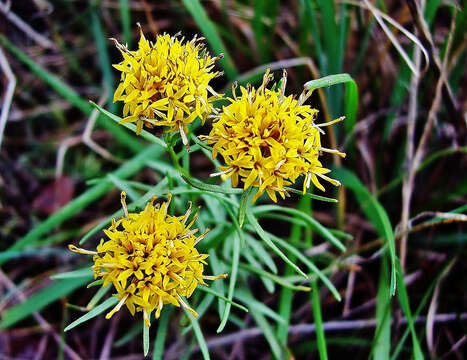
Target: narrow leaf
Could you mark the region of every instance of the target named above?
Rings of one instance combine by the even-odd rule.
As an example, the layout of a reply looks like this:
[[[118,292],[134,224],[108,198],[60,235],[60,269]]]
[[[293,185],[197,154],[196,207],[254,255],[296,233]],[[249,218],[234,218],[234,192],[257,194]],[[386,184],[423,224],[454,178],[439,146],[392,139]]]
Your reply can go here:
[[[97,306],[84,315],[77,319],[67,326],[64,330],[65,332],[70,330],[79,325],[99,315],[105,311],[118,303],[118,299],[115,297],[110,297],[101,304]]]

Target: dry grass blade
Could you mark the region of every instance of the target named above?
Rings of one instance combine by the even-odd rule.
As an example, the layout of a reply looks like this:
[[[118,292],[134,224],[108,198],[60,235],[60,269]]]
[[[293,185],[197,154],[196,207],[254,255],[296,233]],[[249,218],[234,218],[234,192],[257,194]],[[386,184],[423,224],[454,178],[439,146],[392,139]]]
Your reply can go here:
[[[4,14],[6,18],[14,24],[21,30],[30,38],[42,47],[48,49],[53,49],[53,50],[57,48],[56,44],[37,32],[17,15],[10,10],[9,1],[4,3],[0,0],[0,11]]]
[[[8,80],[8,84],[5,93],[0,116],[0,147],[1,147],[3,136],[4,131],[8,117],[10,108],[13,98],[14,92],[16,85],[16,79],[9,65],[8,61],[0,47],[0,67]]]
[[[442,275],[439,279],[434,290],[431,302],[430,301],[429,309],[427,314],[426,329],[426,337],[428,348],[430,352],[432,358],[437,358],[435,350],[434,341],[434,328],[437,306],[438,298],[441,285],[442,282],[450,272],[457,260],[453,260],[448,268],[444,271]]]
[[[420,71],[416,67],[414,63],[410,58],[406,51],[403,48],[400,42],[394,35],[390,29],[387,26],[384,21],[385,20],[396,28],[400,31],[416,45],[423,53],[426,61],[425,66],[425,70],[428,66],[429,62],[429,56],[427,51],[423,45],[418,38],[402,26],[396,21],[391,17],[374,7],[368,0],[364,0],[364,4],[359,2],[349,1],[344,1],[347,3],[364,8],[371,12],[379,24],[394,46],[411,70],[414,75],[418,77],[420,76]]]
[[[408,171],[404,180],[402,191],[402,197],[403,201],[402,208],[401,224],[402,230],[407,229],[408,220],[410,213],[410,205],[416,173],[416,169],[421,165],[425,151],[425,147],[432,130],[436,115],[440,108],[441,104],[444,79],[448,77],[447,70],[448,60],[456,21],[456,13],[454,12],[449,33],[445,56],[441,71],[436,87],[436,93],[428,114],[428,118],[425,124],[423,132],[416,148],[415,154],[413,152],[415,147],[414,142],[415,121],[416,113],[416,93],[411,92],[411,97],[408,128],[407,145],[407,155],[406,153]],[[407,238],[404,234],[401,239],[400,259],[402,270],[404,268],[407,250]],[[418,82],[418,78],[413,80]]]

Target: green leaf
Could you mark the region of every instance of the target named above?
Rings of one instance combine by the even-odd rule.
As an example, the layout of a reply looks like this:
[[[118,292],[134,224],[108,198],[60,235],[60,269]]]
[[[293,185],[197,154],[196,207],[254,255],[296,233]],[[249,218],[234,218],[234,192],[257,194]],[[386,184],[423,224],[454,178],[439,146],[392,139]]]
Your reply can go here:
[[[247,264],[241,263],[238,266],[250,272],[255,273],[260,276],[266,277],[280,285],[287,288],[298,291],[304,291],[306,292],[311,291],[311,288],[305,286],[299,285],[295,285],[293,284],[281,277],[270,273],[260,268],[257,268]]]
[[[349,74],[345,73],[330,75],[319,79],[313,80],[308,82],[304,85],[306,89],[316,89],[330,86],[343,83],[346,85],[346,101],[345,108],[346,118],[345,125],[346,133],[349,134],[355,126],[358,106],[358,87],[355,81]]]
[[[81,277],[79,278],[62,280],[58,281],[39,291],[31,296],[23,302],[16,305],[4,311],[2,315],[2,319],[0,322],[0,329],[5,329],[13,325],[32,314],[39,311],[48,305],[72,292],[74,290],[82,286],[89,281],[89,277]]]
[[[391,323],[390,298],[387,283],[388,272],[387,255],[386,253],[385,255],[381,257],[381,267],[379,279],[376,308],[376,316],[377,326],[372,349],[374,360],[386,360],[390,358],[391,340]]]
[[[250,208],[247,208],[246,213],[248,220],[262,240],[280,257],[298,273],[307,279],[307,275],[295,264],[275,245],[270,238],[262,228],[253,214]]]
[[[123,118],[119,117],[104,109],[92,101],[88,102],[101,113],[107,117],[114,121],[118,124],[127,128],[136,133],[136,125],[132,123],[119,124],[122,119]],[[165,149],[167,146],[164,141],[143,129],[139,135],[146,140],[159,145]]]
[[[113,96],[109,95],[114,93],[114,80],[112,72],[112,66],[109,55],[108,50],[108,37],[104,34],[104,30],[100,21],[98,9],[94,9],[91,14],[91,29],[97,46],[97,54],[99,59],[100,67],[104,82],[106,90],[109,94],[107,101],[107,103],[111,111],[115,111],[117,107],[115,103],[112,101],[112,97]]]
[[[111,297],[106,300],[101,304],[97,306],[88,312],[84,315],[80,317],[67,326],[64,330],[66,332],[83,323],[99,315],[108,309],[112,307],[117,304],[119,300],[115,297]]]
[[[129,6],[129,0],[119,0],[120,8],[120,16],[122,24],[123,34],[123,38],[124,42],[128,45],[129,48],[131,48],[131,14]]]
[[[387,214],[384,208],[352,172],[344,168],[335,168],[336,175],[344,185],[352,190],[364,213],[376,229],[379,235],[385,238],[388,245],[389,253],[391,262],[390,289],[391,295],[394,295],[396,290],[396,263],[395,240],[391,224]]]
[[[90,265],[83,268],[76,270],[68,272],[61,273],[50,276],[51,279],[55,280],[68,279],[85,277],[88,278],[92,276],[93,275],[93,271],[91,270]]]
[[[341,297],[338,291],[332,283],[320,269],[312,262],[299,250],[294,246],[276,236],[269,234],[272,240],[276,242],[281,246],[288,250],[291,253],[299,260],[303,262],[326,286],[330,291],[336,299],[336,300],[341,301]]]
[[[336,238],[328,229],[323,226],[317,221],[307,214],[301,211],[276,205],[261,205],[259,206],[255,206],[253,210],[254,214],[258,214],[274,212],[283,212],[288,213],[303,220],[312,228],[324,237],[328,241],[342,251],[346,251],[346,248],[341,241]]]
[[[270,346],[273,356],[278,360],[284,359],[283,354],[282,347],[279,341],[265,317],[258,312],[252,310],[251,315],[256,323],[260,328],[263,334]]]
[[[251,295],[250,291],[246,291],[243,289],[237,289],[235,293],[235,297],[243,302],[254,312],[258,312],[274,320],[279,324],[286,324],[285,319],[276,312],[262,302],[257,300]]]
[[[314,323],[316,327],[316,332],[318,349],[321,360],[327,360],[328,358],[327,353],[326,340],[323,325],[321,309],[320,300],[319,289],[316,281],[311,281],[311,288],[312,286],[311,297],[312,307]]]
[[[186,176],[182,173],[181,176],[186,183],[198,189],[208,192],[212,192],[226,194],[242,194],[243,190],[242,189],[238,189],[232,188],[231,189],[222,187],[217,185],[207,184],[195,178]]]
[[[204,336],[202,332],[198,321],[190,312],[185,309],[184,310],[186,315],[190,318],[194,333],[200,349],[204,360],[210,360],[209,352]]]
[[[229,286],[228,293],[228,300],[232,301],[234,293],[236,281],[237,281],[238,268],[239,264],[240,252],[240,238],[236,233],[233,237],[234,241],[233,246],[232,262],[232,266],[230,276]],[[221,322],[217,330],[217,333],[220,333],[224,328],[227,322],[231,307],[230,301],[225,307]]]
[[[248,309],[244,306],[233,301],[224,296],[218,292],[210,288],[205,286],[200,285],[196,288],[200,289],[200,290],[213,295],[218,298],[246,312],[248,312]]]
[[[158,321],[158,326],[156,336],[154,343],[152,356],[152,360],[162,360],[163,357],[165,340],[167,335],[168,327],[171,316],[173,310],[172,308],[168,308],[163,310],[160,318]]]
[[[93,297],[91,299],[87,305],[86,308],[89,310],[93,309],[102,298],[110,291],[112,287],[111,284],[108,284],[108,285],[100,287]]]
[[[149,327],[145,325],[144,320],[143,323],[143,350],[145,358],[148,354],[149,350]]]
[[[103,280],[101,279],[97,280],[96,280],[92,282],[87,285],[87,288],[89,288],[101,285],[103,284]]]
[[[402,310],[403,313],[407,319],[407,324],[410,330],[411,336],[412,337],[413,355],[415,360],[423,360],[424,358],[415,328],[414,321],[411,311],[410,306],[408,295],[404,280],[403,275],[399,262],[396,262],[396,268],[397,280],[399,284],[397,288],[397,293]]]
[[[313,194],[307,192],[303,193],[302,191],[292,188],[288,187],[285,187],[286,190],[293,193],[306,197],[308,197],[312,199],[318,200],[326,202],[331,202],[336,203],[339,201],[336,199],[330,198]]]
[[[253,253],[256,254],[257,259],[264,264],[275,274],[277,274],[278,270],[276,265],[273,259],[269,254],[264,247],[262,243],[252,236],[248,234],[245,234],[248,241],[247,243],[250,247]]]
[[[249,201],[253,191],[253,187],[250,187],[244,191],[241,197],[238,212],[238,221],[240,228],[242,227],[244,222],[246,211],[247,206],[249,206]]]

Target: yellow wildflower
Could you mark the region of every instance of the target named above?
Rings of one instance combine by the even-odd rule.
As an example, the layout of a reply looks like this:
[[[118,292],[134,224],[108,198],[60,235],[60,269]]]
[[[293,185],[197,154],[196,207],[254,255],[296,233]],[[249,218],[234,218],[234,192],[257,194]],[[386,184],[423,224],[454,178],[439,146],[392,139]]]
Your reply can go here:
[[[94,264],[92,267],[95,278],[101,278],[104,286],[112,283],[117,292],[114,296],[120,300],[113,310],[106,315],[107,320],[125,304],[133,316],[138,310],[143,312],[145,324],[150,327],[150,315],[155,309],[155,317],[158,318],[164,305],[169,303],[178,307],[182,306],[195,316],[198,314],[184,301],[182,297],[190,297],[198,284],[207,285],[204,280],[214,280],[228,275],[210,276],[203,275],[205,260],[209,255],[198,253],[195,246],[208,233],[209,229],[197,237],[195,235],[198,230],[190,228],[196,220],[196,216],[187,224],[188,219],[191,213],[191,204],[184,216],[172,216],[167,214],[171,196],[162,205],[158,204],[154,205],[155,197],[147,204],[144,210],[139,213],[128,213],[125,201],[126,194],[122,191],[122,204],[125,216],[117,220],[113,219],[110,227],[103,232],[110,238],[105,242],[103,238],[95,251],[84,250],[70,244],[69,249],[79,253],[93,255]]]
[[[326,124],[314,124],[318,110],[302,104],[311,96],[311,91],[304,91],[297,100],[294,96],[285,96],[286,75],[285,70],[280,88],[276,90],[267,90],[266,85],[273,78],[268,69],[264,76],[262,85],[257,89],[250,87],[241,87],[241,96],[237,97],[233,86],[234,99],[229,99],[231,104],[223,107],[222,112],[215,118],[210,135],[200,137],[213,145],[212,152],[213,159],[220,153],[226,165],[219,167],[222,171],[211,176],[221,175],[223,180],[231,178],[233,187],[237,187],[241,178],[245,190],[251,186],[259,188],[253,198],[253,202],[266,191],[273,201],[277,202],[276,191],[284,198],[287,192],[285,186],[294,183],[300,175],[305,175],[303,193],[313,182],[321,191],[325,190],[318,180],[318,176],[336,185],[341,185],[338,181],[325,176],[330,170],[324,168],[318,158],[323,151],[345,156],[345,154],[335,150],[327,149],[321,146],[320,137],[321,127],[342,120],[343,117]]]
[[[136,122],[138,135],[144,126],[150,128],[157,126],[167,126],[173,131],[180,131],[183,142],[187,144],[186,125],[194,121],[197,115],[204,121],[211,112],[215,111],[212,105],[213,101],[221,97],[209,86],[209,82],[221,73],[212,71],[216,60],[223,56],[212,57],[205,51],[204,46],[196,36],[190,41],[185,42],[176,36],[158,35],[154,43],[146,40],[140,26],[140,37],[138,50],[131,51],[125,46],[112,39],[122,54],[124,60],[120,63],[112,66],[121,72],[121,81],[114,94],[113,101],[124,101],[124,107],[123,112],[125,117],[120,123]]]

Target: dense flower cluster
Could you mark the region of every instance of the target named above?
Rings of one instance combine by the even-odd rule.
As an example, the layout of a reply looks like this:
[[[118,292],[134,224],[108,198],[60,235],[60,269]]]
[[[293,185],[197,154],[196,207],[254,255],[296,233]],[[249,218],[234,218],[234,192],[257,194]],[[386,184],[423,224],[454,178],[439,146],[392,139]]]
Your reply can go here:
[[[257,89],[250,87],[241,87],[241,96],[236,96],[233,88],[234,99],[230,99],[231,104],[224,107],[214,122],[210,134],[201,138],[207,140],[208,144],[213,144],[212,153],[214,159],[219,153],[223,158],[226,165],[221,167],[222,172],[212,175],[221,175],[223,179],[231,178],[233,187],[237,187],[241,178],[246,189],[252,186],[259,188],[253,198],[253,202],[266,191],[273,201],[277,201],[276,191],[284,198],[286,191],[285,186],[295,182],[300,175],[305,175],[303,189],[304,193],[311,183],[324,191],[324,187],[318,182],[319,177],[339,186],[339,182],[326,176],[330,170],[324,168],[318,159],[322,151],[332,152],[345,157],[343,153],[321,147],[320,139],[321,125],[314,124],[319,110],[303,104],[311,94],[311,91],[305,92],[297,99],[293,96],[285,96],[286,73],[284,74],[280,88],[276,90],[270,90],[265,87],[272,77],[267,70],[262,85]]]
[[[96,252],[77,248],[71,245],[70,250],[80,253],[93,255],[94,264],[92,268],[96,278],[101,278],[104,286],[112,283],[117,292],[115,296],[120,300],[114,309],[107,314],[108,319],[125,304],[133,316],[136,311],[143,311],[146,326],[150,326],[149,317],[154,310],[157,319],[165,303],[177,306],[181,306],[197,317],[196,313],[181,297],[190,297],[198,284],[207,285],[204,280],[213,280],[226,277],[226,275],[212,276],[202,275],[208,254],[199,254],[195,247],[198,242],[203,239],[209,230],[196,237],[197,229],[190,229],[196,220],[196,216],[187,224],[188,219],[191,213],[191,205],[184,216],[170,216],[167,212],[171,198],[162,204],[154,204],[155,198],[150,201],[141,213],[128,213],[125,201],[125,193],[122,193],[122,204],[125,216],[117,221],[113,219],[110,227],[103,232],[109,237],[107,241],[101,240]]]
[[[114,40],[123,57],[123,61],[113,66],[121,72],[121,81],[114,94],[114,101],[121,101],[125,102],[123,112],[125,117],[121,123],[136,122],[138,135],[141,131],[144,125],[150,128],[161,125],[170,127],[173,131],[180,131],[185,144],[187,143],[186,136],[187,129],[185,125],[191,123],[198,116],[204,121],[211,112],[215,111],[211,103],[220,97],[209,85],[210,81],[220,73],[213,70],[215,61],[221,57],[212,57],[206,52],[202,43],[195,37],[189,42],[175,36],[170,36],[166,34],[157,36],[155,43],[149,42],[141,31],[138,50],[131,51]]]

